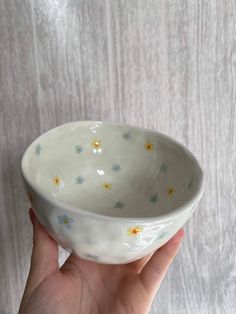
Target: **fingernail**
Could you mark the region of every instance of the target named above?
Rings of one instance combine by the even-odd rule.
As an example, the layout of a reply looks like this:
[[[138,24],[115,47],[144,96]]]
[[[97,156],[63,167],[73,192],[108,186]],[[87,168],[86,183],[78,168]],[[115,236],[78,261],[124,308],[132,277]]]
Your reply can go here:
[[[30,220],[32,224],[33,226],[34,224],[34,222],[35,216],[32,208],[29,209],[29,214]]]

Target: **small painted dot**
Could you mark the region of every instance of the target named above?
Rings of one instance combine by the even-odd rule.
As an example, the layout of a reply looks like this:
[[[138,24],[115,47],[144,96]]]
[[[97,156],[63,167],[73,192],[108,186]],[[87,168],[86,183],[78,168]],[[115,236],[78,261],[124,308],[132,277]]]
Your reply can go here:
[[[145,145],[146,150],[150,152],[151,151],[153,150],[153,146],[155,146],[151,143],[149,142],[148,141]]]
[[[59,186],[61,182],[61,178],[58,176],[54,176],[52,180],[54,185]]]
[[[175,192],[175,188],[171,187],[170,187],[167,189],[167,193],[169,197],[172,197]]]
[[[112,189],[112,184],[110,183],[103,183],[103,185],[102,185],[104,189],[108,190]]]

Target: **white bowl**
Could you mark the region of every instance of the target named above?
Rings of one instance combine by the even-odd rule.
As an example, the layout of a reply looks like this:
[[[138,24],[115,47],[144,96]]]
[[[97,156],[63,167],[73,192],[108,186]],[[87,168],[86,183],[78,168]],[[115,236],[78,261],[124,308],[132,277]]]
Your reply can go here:
[[[141,128],[126,125],[93,121],[83,121],[64,124],[49,131],[37,138],[27,149],[22,159],[22,171],[27,191],[33,208],[41,223],[57,242],[67,250],[71,250],[80,257],[103,263],[118,264],[127,263],[140,258],[162,246],[180,229],[190,216],[198,203],[203,193],[203,172],[194,156],[185,148],[174,140],[157,132]]]

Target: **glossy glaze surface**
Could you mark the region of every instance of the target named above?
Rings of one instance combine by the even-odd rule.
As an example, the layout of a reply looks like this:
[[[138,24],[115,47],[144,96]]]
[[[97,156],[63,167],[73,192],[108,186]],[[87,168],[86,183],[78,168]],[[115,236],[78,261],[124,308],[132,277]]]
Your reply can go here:
[[[141,257],[147,254],[164,244],[187,220],[196,206],[203,192],[203,176],[202,171],[195,158],[182,146],[173,140],[159,133],[144,129],[120,124],[105,123],[94,121],[84,121],[66,124],[51,130],[38,138],[31,144],[24,155],[22,162],[22,169],[25,180],[29,198],[40,220],[58,243],[82,257],[105,263],[126,263]]]
[[[184,205],[193,198],[201,183],[201,172],[193,157],[185,149],[163,135],[148,130],[121,125],[97,122],[81,122],[67,124],[51,131],[37,139],[29,148],[25,157],[25,171],[29,174],[31,182],[54,198],[74,207],[109,216],[126,217],[153,217],[168,213],[180,206]]]

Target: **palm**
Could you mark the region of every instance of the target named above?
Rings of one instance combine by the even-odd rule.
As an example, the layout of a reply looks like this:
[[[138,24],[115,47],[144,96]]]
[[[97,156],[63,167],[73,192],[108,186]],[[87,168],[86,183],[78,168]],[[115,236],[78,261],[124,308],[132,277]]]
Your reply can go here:
[[[126,265],[105,265],[83,260],[71,255],[59,270],[57,260],[57,245],[46,233],[40,225],[36,221],[34,231],[40,238],[36,240],[38,244],[37,249],[33,249],[31,269],[21,306],[20,313],[25,314],[32,313],[36,314],[40,313],[49,314],[75,314],[100,313],[104,314],[117,313],[133,313],[137,314],[147,313],[157,289],[170,263],[177,251],[180,241],[181,235],[171,241],[155,253],[147,264],[149,257],[140,260]],[[33,267],[34,263],[38,260],[43,250],[46,247],[48,255],[40,265]],[[42,240],[44,243],[42,247]]]
[[[32,313],[55,313],[59,314],[72,313],[100,313],[104,314],[117,313],[144,313],[150,304],[150,296],[139,278],[139,274],[136,267],[137,263],[129,264],[131,265],[115,266],[98,264],[91,262],[80,260],[74,256],[70,256],[62,268],[51,275],[36,288],[32,296]],[[37,300],[41,300],[40,304]]]
[[[74,271],[75,279],[72,284],[76,291],[80,291],[79,295],[85,297],[79,301],[78,308],[85,310],[80,312],[82,313],[118,313],[145,313],[145,310],[150,306],[150,296],[139,275],[139,271],[141,267],[141,261],[127,265],[117,266],[96,264],[96,263],[79,260],[75,257],[71,256],[63,267],[62,271],[70,276],[72,276]]]

